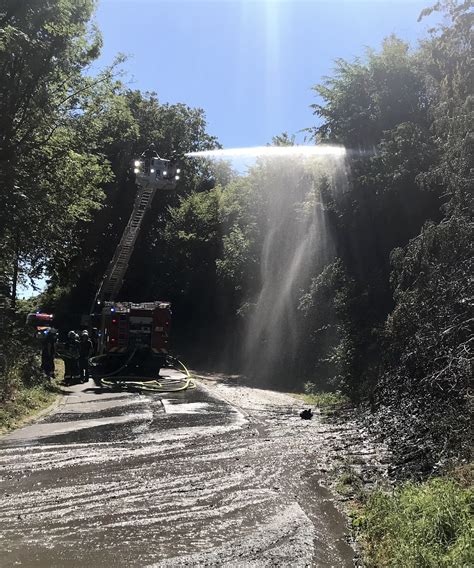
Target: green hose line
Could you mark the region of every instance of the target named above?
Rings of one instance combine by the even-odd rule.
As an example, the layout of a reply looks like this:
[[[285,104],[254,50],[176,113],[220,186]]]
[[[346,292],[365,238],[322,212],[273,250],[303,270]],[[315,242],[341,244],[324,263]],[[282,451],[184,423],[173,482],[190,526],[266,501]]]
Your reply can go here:
[[[143,381],[143,377],[133,376],[122,377],[118,376],[113,380],[108,380],[104,377],[101,381],[101,385],[110,388],[114,388],[138,390],[145,392],[178,392],[190,389],[196,388],[196,383],[189,371],[183,363],[173,357],[172,359],[182,367],[179,370],[176,366],[172,367],[179,371],[184,371],[186,379],[175,379],[160,377],[158,381],[157,379]]]

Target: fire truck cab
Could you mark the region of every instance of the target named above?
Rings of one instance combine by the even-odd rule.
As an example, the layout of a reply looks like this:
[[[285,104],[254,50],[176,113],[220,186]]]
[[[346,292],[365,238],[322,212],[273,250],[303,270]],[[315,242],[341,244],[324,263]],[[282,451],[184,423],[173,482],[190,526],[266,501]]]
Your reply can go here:
[[[153,302],[136,303],[128,302],[105,302],[100,319],[100,326],[98,330],[98,354],[126,353],[137,350],[141,351],[145,350],[156,355],[167,355],[171,320],[171,305],[167,302],[157,301]]]
[[[96,355],[90,360],[91,364],[90,370],[95,381],[99,384],[102,377],[111,377],[115,380],[153,380],[158,376],[161,368],[167,365],[170,327],[171,323],[171,305],[167,302],[156,301],[143,303],[123,302],[105,302],[100,314],[94,314],[93,323],[98,326],[92,330],[91,340],[96,343]]]

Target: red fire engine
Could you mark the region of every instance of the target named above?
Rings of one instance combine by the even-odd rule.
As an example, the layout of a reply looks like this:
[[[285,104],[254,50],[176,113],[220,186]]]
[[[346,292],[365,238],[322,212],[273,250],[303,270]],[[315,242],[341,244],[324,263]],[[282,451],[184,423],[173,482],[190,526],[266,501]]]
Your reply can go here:
[[[36,330],[36,334],[39,339],[43,333],[48,333],[53,327],[53,323],[54,315],[50,314],[38,312],[27,314],[26,324],[32,327]]]
[[[158,301],[135,303],[127,301],[117,301],[128,266],[143,220],[157,190],[171,190],[175,188],[180,177],[180,169],[176,159],[167,160],[159,157],[152,144],[133,164],[138,189],[132,213],[123,234],[94,299],[91,309],[90,322],[93,326],[98,355],[92,362],[91,370],[97,376],[116,376],[125,379],[129,376],[156,377],[160,368],[165,365],[168,351],[171,319],[171,307],[168,302]]]

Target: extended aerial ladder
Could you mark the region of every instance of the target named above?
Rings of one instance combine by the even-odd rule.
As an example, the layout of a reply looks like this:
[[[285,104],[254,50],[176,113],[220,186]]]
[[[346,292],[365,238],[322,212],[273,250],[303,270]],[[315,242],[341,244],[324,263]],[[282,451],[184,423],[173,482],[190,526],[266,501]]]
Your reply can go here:
[[[153,144],[132,164],[138,190],[130,217],[94,298],[87,321],[94,347],[94,356],[89,359],[91,376],[99,387],[139,389],[154,392],[177,391],[195,387],[194,383],[186,367],[168,353],[168,342],[171,319],[171,306],[169,302],[155,301],[136,303],[128,301],[117,301],[143,221],[157,191],[175,189],[180,177],[180,168],[176,158],[164,159],[159,157]],[[51,325],[53,315],[36,313],[28,315],[28,322],[35,325]],[[175,370],[175,376],[159,376],[160,369],[164,366]]]
[[[168,342],[171,319],[171,307],[169,302],[156,301],[136,303],[129,301],[117,301],[143,221],[157,191],[175,189],[180,177],[180,169],[176,158],[166,159],[160,158],[152,145],[133,164],[138,190],[130,217],[94,298],[88,320],[98,357],[94,358],[92,366],[97,373],[103,376],[125,372],[129,373],[131,367],[140,369],[140,374],[155,376],[168,357]]]
[[[110,263],[95,296],[90,311],[91,315],[101,309],[105,302],[114,302],[119,293],[146,213],[151,206],[154,197],[157,190],[171,190],[175,188],[180,178],[181,171],[175,158],[168,160],[159,157],[152,144],[142,155],[140,159],[135,160],[133,164],[138,190],[131,215]]]

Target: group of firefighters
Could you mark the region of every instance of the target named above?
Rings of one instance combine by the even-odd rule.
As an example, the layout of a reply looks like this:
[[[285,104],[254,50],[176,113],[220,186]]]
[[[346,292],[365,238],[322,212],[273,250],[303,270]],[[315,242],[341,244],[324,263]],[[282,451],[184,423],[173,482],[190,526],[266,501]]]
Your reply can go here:
[[[42,367],[44,372],[51,377],[54,375],[54,360],[57,355],[63,360],[65,365],[64,378],[64,383],[68,385],[79,382],[84,383],[89,380],[89,360],[94,354],[95,348],[87,330],[84,330],[79,333],[72,331],[68,333],[66,341],[58,346],[57,341],[57,332],[51,328],[44,337],[42,347]]]

